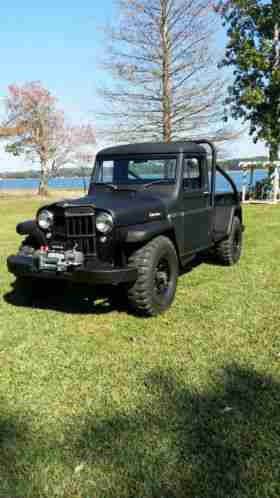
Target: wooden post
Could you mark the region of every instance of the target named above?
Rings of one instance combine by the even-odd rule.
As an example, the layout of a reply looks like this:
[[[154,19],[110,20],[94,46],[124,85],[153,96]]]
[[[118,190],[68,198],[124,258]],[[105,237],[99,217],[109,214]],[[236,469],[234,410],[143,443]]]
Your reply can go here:
[[[251,193],[253,185],[254,179],[254,174],[255,168],[253,164],[250,168],[250,174],[249,187]]]
[[[246,201],[246,197],[247,179],[247,164],[242,162],[240,163],[239,164],[239,168],[242,168],[242,199],[241,199],[243,203]]]

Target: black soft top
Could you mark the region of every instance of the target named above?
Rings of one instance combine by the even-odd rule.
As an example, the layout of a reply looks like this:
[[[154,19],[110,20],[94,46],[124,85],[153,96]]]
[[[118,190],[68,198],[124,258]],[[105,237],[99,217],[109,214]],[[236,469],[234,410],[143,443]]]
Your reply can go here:
[[[193,142],[174,142],[170,143],[158,142],[159,143],[151,142],[147,142],[145,143],[130,144],[111,147],[102,150],[98,152],[98,156],[130,155],[143,154],[147,155],[152,154],[171,154],[186,153],[205,156],[206,152],[205,148]]]

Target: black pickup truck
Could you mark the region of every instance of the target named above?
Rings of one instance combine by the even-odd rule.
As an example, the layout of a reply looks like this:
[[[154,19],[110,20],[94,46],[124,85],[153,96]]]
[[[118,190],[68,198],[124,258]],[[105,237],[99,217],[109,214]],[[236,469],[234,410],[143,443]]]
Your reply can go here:
[[[232,265],[238,262],[241,254],[243,225],[239,194],[233,181],[216,163],[216,150],[213,144],[206,140],[201,142],[155,143],[131,144],[104,149],[97,154],[88,193],[85,197],[60,201],[39,209],[35,219],[21,223],[17,226],[17,233],[26,236],[17,254],[9,256],[7,262],[9,271],[29,285],[39,281],[41,288],[47,284],[56,285],[55,281],[62,280],[99,286],[104,285],[113,290],[112,295],[125,296],[135,311],[151,317],[167,309],[174,299],[178,275],[195,256],[210,254],[221,264]],[[215,189],[217,170],[229,187],[229,192],[219,194]],[[211,161],[208,165],[207,146],[211,152]]]

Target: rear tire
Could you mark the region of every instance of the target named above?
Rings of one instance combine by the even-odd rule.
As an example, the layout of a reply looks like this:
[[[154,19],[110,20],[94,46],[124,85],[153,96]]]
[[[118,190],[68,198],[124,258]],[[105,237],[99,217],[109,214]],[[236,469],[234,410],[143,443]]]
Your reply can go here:
[[[234,217],[231,229],[230,235],[224,240],[218,243],[215,247],[215,252],[216,260],[220,263],[224,265],[231,266],[235,264],[239,261],[241,255],[242,249],[242,229],[240,221],[238,217]]]
[[[136,267],[138,271],[138,276],[136,281],[128,291],[128,299],[129,303],[136,312],[148,316],[155,316],[167,310],[170,306],[174,298],[176,290],[178,274],[178,262],[176,250],[170,239],[164,236],[158,236],[143,247],[135,251],[129,258],[129,266]]]

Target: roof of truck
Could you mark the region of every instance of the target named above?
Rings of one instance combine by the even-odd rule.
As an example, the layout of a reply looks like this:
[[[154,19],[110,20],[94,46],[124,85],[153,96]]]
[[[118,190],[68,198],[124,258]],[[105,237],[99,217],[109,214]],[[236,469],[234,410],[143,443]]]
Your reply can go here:
[[[140,143],[123,145],[111,147],[98,151],[98,155],[104,156],[123,155],[146,154],[177,154],[181,152],[202,155],[206,155],[206,150],[204,147],[193,142],[174,142],[170,143],[158,142],[148,142],[144,143]]]

